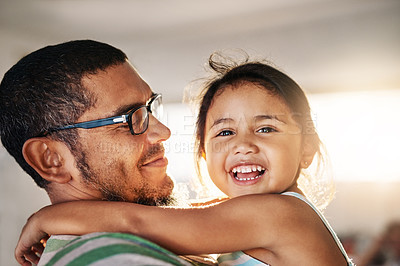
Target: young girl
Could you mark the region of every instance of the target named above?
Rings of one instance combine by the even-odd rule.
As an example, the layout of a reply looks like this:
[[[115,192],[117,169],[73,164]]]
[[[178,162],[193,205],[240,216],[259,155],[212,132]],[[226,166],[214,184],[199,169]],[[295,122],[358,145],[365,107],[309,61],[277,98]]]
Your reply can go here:
[[[309,104],[302,90],[291,78],[267,64],[252,62],[231,66],[213,60],[213,55],[209,61],[211,68],[217,72],[216,77],[210,81],[204,90],[197,120],[197,156],[206,160],[209,174],[216,186],[231,199],[220,203],[200,208],[170,208],[144,206],[130,203],[86,201],[63,203],[45,207],[34,215],[26,225],[16,249],[16,254],[23,255],[27,250],[23,248],[31,246],[47,234],[84,234],[98,231],[127,232],[146,238],[178,254],[223,254],[218,257],[219,265],[353,265],[336,235],[323,216],[305,196],[297,183],[301,172],[309,167],[315,155],[320,153],[320,141],[311,118]]]

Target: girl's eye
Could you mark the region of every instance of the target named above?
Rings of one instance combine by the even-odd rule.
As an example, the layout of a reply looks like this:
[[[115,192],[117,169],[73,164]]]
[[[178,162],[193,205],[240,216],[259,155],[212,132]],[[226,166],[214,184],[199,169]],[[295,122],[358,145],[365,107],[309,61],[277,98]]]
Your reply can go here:
[[[225,130],[221,131],[221,132],[216,135],[218,136],[229,136],[234,134],[234,132],[230,130]]]
[[[271,127],[264,127],[256,131],[259,133],[267,133],[276,132],[278,131]]]

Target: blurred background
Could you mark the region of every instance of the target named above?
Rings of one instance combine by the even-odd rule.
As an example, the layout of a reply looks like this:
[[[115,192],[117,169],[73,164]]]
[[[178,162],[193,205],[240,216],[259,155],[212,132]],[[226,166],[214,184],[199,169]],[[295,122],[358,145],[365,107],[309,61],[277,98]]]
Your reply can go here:
[[[177,188],[191,197],[194,177],[192,133],[195,119],[190,108],[182,103],[184,88],[193,80],[205,76],[204,65],[209,55],[215,50],[242,49],[254,57],[268,59],[298,82],[308,95],[318,131],[330,154],[336,183],[336,197],[324,212],[356,262],[360,262],[382,243],[387,244],[375,259],[375,265],[383,265],[382,258],[399,256],[400,186],[400,143],[398,139],[400,128],[400,0],[284,0],[276,1],[254,0],[208,0],[196,1],[174,0],[84,0],[80,1],[22,0],[0,0],[0,77],[23,56],[41,47],[75,39],[92,39],[108,43],[123,50],[153,90],[163,94],[166,113],[163,121],[172,129],[172,136],[166,145],[170,164],[168,170],[177,182]],[[15,265],[13,251],[21,229],[29,215],[49,202],[46,193],[37,187],[29,176],[24,173],[0,145],[0,265]],[[377,243],[385,234],[391,239]]]

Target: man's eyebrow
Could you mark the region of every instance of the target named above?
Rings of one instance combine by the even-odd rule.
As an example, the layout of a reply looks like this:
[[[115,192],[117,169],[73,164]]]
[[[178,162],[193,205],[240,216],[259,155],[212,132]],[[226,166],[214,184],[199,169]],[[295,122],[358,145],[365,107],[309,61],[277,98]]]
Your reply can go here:
[[[255,117],[255,121],[264,120],[275,120],[282,123],[287,124],[285,121],[277,117],[279,116],[275,115],[258,115],[256,116]]]
[[[115,110],[113,111],[111,116],[117,116],[125,114],[131,110],[144,104],[140,103],[134,103],[136,104],[131,104],[120,106]]]
[[[131,104],[123,105],[119,107],[115,110],[112,112],[112,116],[116,116],[125,114],[131,110],[138,107],[146,104],[148,102],[144,103],[140,102],[139,103],[135,103]],[[147,100],[149,100],[157,94],[153,92],[150,98]]]

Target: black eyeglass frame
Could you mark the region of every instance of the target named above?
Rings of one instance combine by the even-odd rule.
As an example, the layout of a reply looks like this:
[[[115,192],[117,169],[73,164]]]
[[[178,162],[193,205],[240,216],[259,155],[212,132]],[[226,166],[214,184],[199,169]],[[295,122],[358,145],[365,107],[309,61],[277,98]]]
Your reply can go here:
[[[149,119],[149,113],[152,113],[151,106],[156,100],[160,100],[160,105],[162,105],[162,94],[154,94],[147,104],[139,106],[133,109],[127,113],[122,115],[106,118],[93,120],[77,123],[55,128],[51,128],[39,135],[39,137],[43,137],[54,132],[62,130],[77,128],[89,129],[99,127],[116,124],[123,123],[128,123],[130,129],[131,135],[140,135],[144,133],[148,129]],[[145,122],[145,126],[141,132],[134,132],[132,124],[132,117],[135,112],[145,107],[146,113]]]

